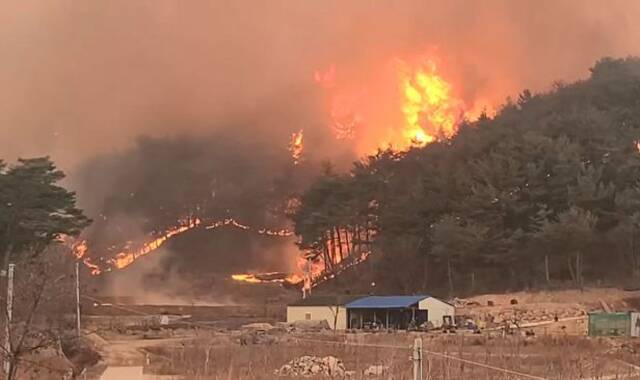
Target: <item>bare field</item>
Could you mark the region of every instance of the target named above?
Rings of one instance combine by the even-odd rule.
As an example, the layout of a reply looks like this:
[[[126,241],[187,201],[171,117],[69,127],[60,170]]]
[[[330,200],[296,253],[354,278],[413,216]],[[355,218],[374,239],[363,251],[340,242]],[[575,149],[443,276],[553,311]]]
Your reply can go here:
[[[411,379],[411,346],[416,336],[423,339],[425,354],[425,379],[518,379],[528,375],[540,379],[640,379],[640,356],[640,341],[628,339],[597,339],[565,335],[554,335],[527,337],[517,335],[503,336],[499,334],[385,333],[337,333],[328,331],[311,333],[288,333],[275,330],[264,332],[260,342],[241,345],[240,340],[244,333],[240,331],[217,332],[198,329],[182,329],[173,333],[173,337],[152,339],[139,336],[124,336],[113,334],[106,338],[107,350],[113,360],[123,360],[116,365],[144,365],[147,373],[158,375],[177,375],[184,379],[289,379],[295,376],[279,376],[274,372],[291,360],[307,355],[318,357],[333,356],[342,360],[352,379],[371,379],[363,373],[372,365],[385,366],[384,379]],[[318,379],[329,377],[311,376]],[[135,351],[142,355],[132,355]]]

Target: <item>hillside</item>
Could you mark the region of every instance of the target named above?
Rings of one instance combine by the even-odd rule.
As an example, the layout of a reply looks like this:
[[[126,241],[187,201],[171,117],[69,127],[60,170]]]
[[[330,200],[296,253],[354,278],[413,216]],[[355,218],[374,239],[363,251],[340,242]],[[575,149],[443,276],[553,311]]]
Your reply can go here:
[[[535,94],[525,89],[515,100],[508,100],[494,118],[484,116],[475,122],[464,122],[454,136],[403,152],[381,151],[355,164],[348,174],[336,174],[329,168],[302,197],[301,204],[293,218],[301,247],[319,260],[371,250],[372,277],[379,291],[437,292],[449,295],[555,286],[583,287],[588,284],[638,285],[640,277],[640,185],[640,58],[610,59],[597,61],[587,80],[569,84],[556,83],[550,92]]]

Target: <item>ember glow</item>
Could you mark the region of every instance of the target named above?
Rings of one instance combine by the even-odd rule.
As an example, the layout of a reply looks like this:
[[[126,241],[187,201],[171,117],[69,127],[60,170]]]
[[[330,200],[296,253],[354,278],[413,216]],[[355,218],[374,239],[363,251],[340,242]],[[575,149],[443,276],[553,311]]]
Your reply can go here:
[[[302,157],[304,149],[304,140],[303,131],[301,130],[292,134],[291,139],[289,146],[289,150],[292,156],[294,164],[298,164]]]
[[[225,226],[230,226],[244,230],[251,230],[256,232],[261,235],[274,236],[285,237],[292,236],[294,232],[284,228],[282,229],[253,228],[250,226],[239,222],[232,218],[228,218],[223,220],[214,222],[207,225],[205,228],[209,230],[214,229]]]
[[[236,281],[249,283],[254,284],[276,283],[280,284],[295,285],[300,284],[303,278],[295,274],[289,274],[281,272],[267,272],[263,273],[257,273],[235,274],[230,277]]]

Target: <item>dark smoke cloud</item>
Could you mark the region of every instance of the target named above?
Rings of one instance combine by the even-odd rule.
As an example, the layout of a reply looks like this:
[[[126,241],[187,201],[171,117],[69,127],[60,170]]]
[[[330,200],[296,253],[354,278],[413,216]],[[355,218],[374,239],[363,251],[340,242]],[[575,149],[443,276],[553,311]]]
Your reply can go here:
[[[179,133],[207,133],[228,124],[224,122],[265,112],[274,106],[279,123],[267,126],[288,133],[311,123],[304,116],[309,107],[299,102],[309,95],[313,70],[336,62],[356,73],[366,72],[383,59],[437,45],[468,83],[467,91],[485,92],[499,100],[525,87],[539,89],[558,79],[571,79],[582,76],[594,60],[604,55],[638,54],[640,2],[634,1],[539,0],[521,1],[402,1],[344,0],[315,1],[257,0],[221,1],[120,0],[107,2],[11,0],[0,2],[0,151],[5,158],[51,154],[68,170],[98,152],[112,152],[131,145],[138,134],[161,136]],[[260,122],[245,124],[248,129],[261,128]]]

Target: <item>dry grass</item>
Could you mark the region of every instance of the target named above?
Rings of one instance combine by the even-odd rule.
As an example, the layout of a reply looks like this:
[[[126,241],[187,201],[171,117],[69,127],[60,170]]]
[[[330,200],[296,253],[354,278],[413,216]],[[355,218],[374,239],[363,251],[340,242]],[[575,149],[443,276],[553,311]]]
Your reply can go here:
[[[150,349],[151,365],[156,373],[185,375],[187,379],[211,379],[258,380],[275,378],[274,371],[291,359],[304,355],[326,356],[331,355],[343,360],[348,370],[356,371],[352,379],[364,379],[363,372],[370,365],[381,364],[391,368],[385,379],[411,379],[410,345],[415,336],[411,334],[351,334],[343,335],[318,334],[301,337],[322,342],[301,341],[284,335],[273,344],[241,346],[237,344],[212,344],[204,340],[177,347],[163,347]],[[619,361],[640,365],[639,353],[609,352],[612,343],[608,340],[597,340],[580,337],[541,337],[537,338],[472,336],[437,336],[423,336],[424,349],[481,363],[550,379],[589,379],[640,378],[640,373],[631,366]],[[426,354],[425,379],[515,379],[520,377],[450,359],[446,359]]]

